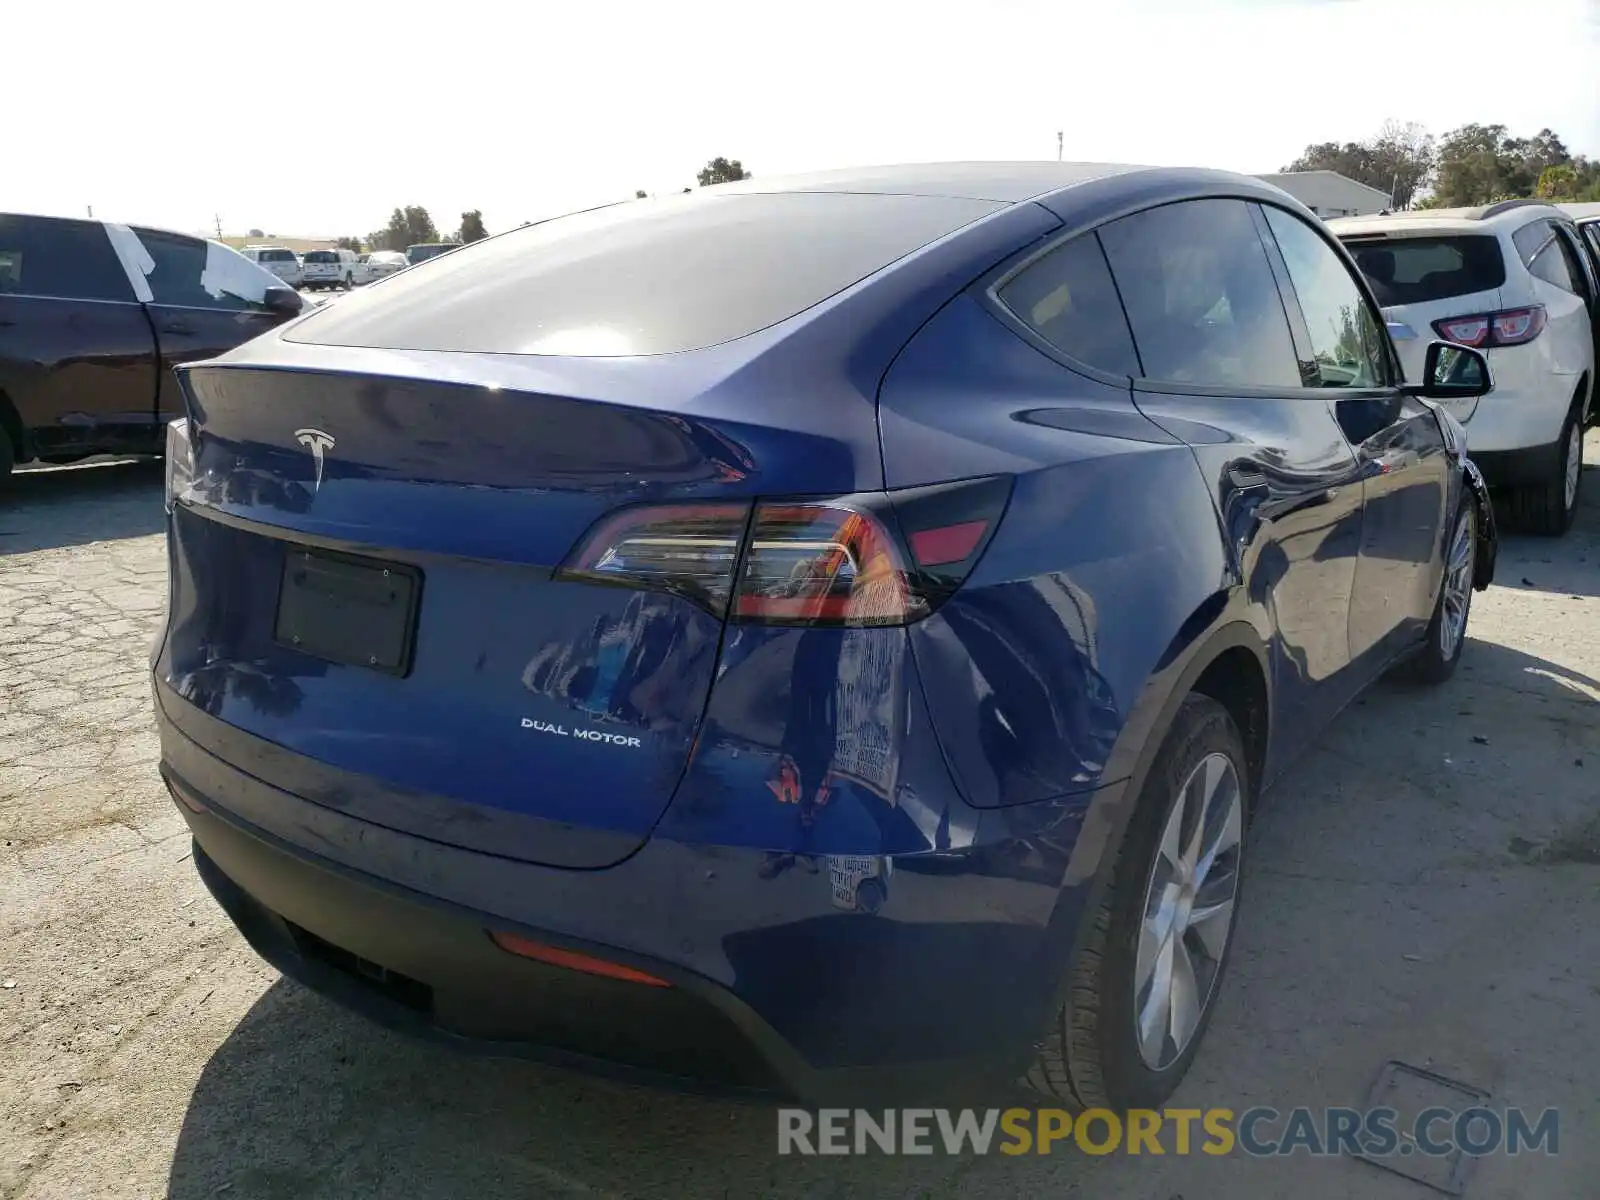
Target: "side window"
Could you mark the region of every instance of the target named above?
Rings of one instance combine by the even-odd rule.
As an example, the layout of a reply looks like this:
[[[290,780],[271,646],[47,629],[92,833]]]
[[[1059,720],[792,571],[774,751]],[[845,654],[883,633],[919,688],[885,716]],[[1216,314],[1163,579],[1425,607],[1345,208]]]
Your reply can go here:
[[[146,276],[155,304],[241,311],[264,311],[265,289],[278,283],[276,278],[241,255],[217,243],[167,232],[138,229],[134,230],[147,255]]]
[[[1587,302],[1595,298],[1596,280],[1581,244],[1577,242],[1573,228],[1557,226],[1557,243],[1568,272],[1574,283],[1574,291]]]
[[[1298,388],[1303,386],[1289,325],[1264,246],[1245,202],[1209,198],[1166,205],[1118,220],[1100,229],[1102,243],[1127,312],[1146,378],[1194,385]]]
[[[1263,206],[1266,218],[1284,260],[1307,327],[1316,370],[1315,387],[1372,388],[1385,386],[1389,381],[1384,340],[1386,336],[1348,268],[1325,241],[1303,221],[1279,209]]]
[[[1006,283],[997,294],[1004,305],[1045,340],[1072,358],[1109,373],[1132,376],[1141,374],[1132,339],[1106,260],[1096,236],[1092,233],[1072,239],[1048,252]]]
[[[1585,224],[1581,229],[1587,239],[1592,250],[1597,273],[1600,273],[1600,221]]]
[[[1580,286],[1572,274],[1568,263],[1562,252],[1562,243],[1553,224],[1548,221],[1540,221],[1517,230],[1513,235],[1513,241],[1524,263],[1535,277],[1569,292],[1580,295]]]
[[[0,293],[17,293],[56,298],[130,301],[134,299],[130,283],[103,225],[91,221],[6,215],[0,215]]]

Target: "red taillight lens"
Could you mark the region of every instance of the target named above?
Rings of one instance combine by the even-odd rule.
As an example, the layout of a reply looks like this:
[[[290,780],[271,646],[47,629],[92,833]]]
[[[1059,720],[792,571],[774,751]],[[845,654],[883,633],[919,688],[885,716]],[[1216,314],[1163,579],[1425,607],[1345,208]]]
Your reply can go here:
[[[1005,476],[960,483],[823,500],[772,501],[755,505],[718,503],[645,506],[623,510],[600,523],[557,572],[557,578],[672,591],[739,622],[797,625],[888,626],[911,623],[933,611],[965,579],[989,541],[1009,498],[1011,481]]]
[[[758,507],[731,614],[737,619],[783,624],[894,625],[916,620],[928,611],[926,600],[914,588],[905,559],[884,523],[868,510],[828,504],[778,504]]]
[[[1441,337],[1450,342],[1478,348],[1486,339],[1491,325],[1488,316],[1470,316],[1440,320],[1434,323],[1435,330]]]
[[[1519,345],[1532,341],[1543,331],[1546,319],[1545,309],[1540,305],[1522,308],[1443,319],[1433,322],[1433,329],[1445,340],[1477,348],[1488,348]]]
[[[511,954],[578,972],[654,987],[665,988],[673,986],[667,981],[642,971],[585,954],[540,943],[516,934],[490,931],[490,938],[497,946]]]
[[[1500,346],[1523,344],[1536,338],[1545,326],[1545,311],[1543,307],[1536,306],[1522,309],[1508,310],[1493,314],[1489,345]]]

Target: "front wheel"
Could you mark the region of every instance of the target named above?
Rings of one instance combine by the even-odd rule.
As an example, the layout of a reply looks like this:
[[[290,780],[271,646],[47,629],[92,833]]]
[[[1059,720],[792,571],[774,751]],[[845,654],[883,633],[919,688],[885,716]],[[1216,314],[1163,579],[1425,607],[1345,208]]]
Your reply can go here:
[[[1407,664],[1411,677],[1419,683],[1441,684],[1453,675],[1464,648],[1472,598],[1476,553],[1476,517],[1470,495],[1463,499],[1448,545],[1439,595],[1422,648]]]
[[[1025,1081],[1036,1090],[1081,1108],[1157,1108],[1171,1095],[1188,1070],[1210,1018],[1232,942],[1240,888],[1250,775],[1241,735],[1228,711],[1214,699],[1197,694],[1186,697],[1153,765],[1121,847],[1105,899],[1087,919],[1092,923],[1069,981],[1068,998],[1038,1046],[1038,1056]]]

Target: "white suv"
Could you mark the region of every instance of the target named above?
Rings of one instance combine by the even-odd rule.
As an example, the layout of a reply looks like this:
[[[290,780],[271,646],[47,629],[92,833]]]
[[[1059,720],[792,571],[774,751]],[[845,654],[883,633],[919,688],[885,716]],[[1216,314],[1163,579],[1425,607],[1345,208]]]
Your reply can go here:
[[[263,246],[246,246],[239,253],[272,273],[289,286],[297,289],[303,284],[303,269],[299,257],[291,250],[285,247]]]
[[[351,250],[341,248],[306,251],[301,257],[303,276],[303,286],[309,290],[344,287],[347,291],[354,287],[364,272],[358,261],[359,256]]]
[[[1491,364],[1495,389],[1485,397],[1443,404],[1467,427],[1469,451],[1490,485],[1510,490],[1512,516],[1532,532],[1558,536],[1570,528],[1576,511],[1582,467],[1582,437],[1593,403],[1600,309],[1600,278],[1571,219],[1552,206],[1535,201],[1506,201],[1479,208],[1412,211],[1373,217],[1343,218],[1327,222],[1365,273],[1384,312],[1408,378],[1420,379],[1427,342],[1436,337],[1484,350]]]

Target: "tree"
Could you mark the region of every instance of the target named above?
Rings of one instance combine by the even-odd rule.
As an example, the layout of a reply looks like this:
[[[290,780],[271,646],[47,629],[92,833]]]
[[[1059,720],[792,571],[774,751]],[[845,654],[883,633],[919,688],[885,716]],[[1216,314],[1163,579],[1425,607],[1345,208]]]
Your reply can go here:
[[[367,241],[375,249],[402,251],[412,244],[438,242],[442,240],[426,208],[418,206],[393,209],[386,227],[369,235]]]
[[[1471,124],[1453,130],[1440,141],[1436,195],[1441,206],[1473,206],[1488,203],[1499,197],[1525,198],[1540,194],[1546,172],[1556,168],[1571,167],[1573,177],[1569,182],[1563,170],[1550,177],[1552,187],[1569,188],[1574,199],[1600,180],[1600,169],[1582,157],[1574,158],[1560,137],[1547,127],[1529,138],[1511,137],[1505,125]]]
[[[753,177],[743,167],[739,159],[731,160],[719,156],[709,161],[704,169],[699,172],[697,176],[699,186],[708,186],[720,183],[747,179]]]
[[[248,236],[254,238],[260,238],[266,236],[262,230],[258,228],[251,228],[248,232]]]
[[[1571,164],[1558,164],[1547,167],[1541,172],[1537,186],[1537,194],[1540,198],[1559,201],[1575,199],[1579,186],[1579,176],[1577,171]]]
[[[1390,195],[1393,205],[1398,208],[1410,207],[1419,189],[1427,183],[1434,171],[1436,152],[1433,137],[1417,124],[1389,121],[1374,135],[1362,141],[1341,143],[1327,142],[1308,145],[1302,155],[1283,169],[1287,172],[1319,170],[1330,170]]]
[[[457,238],[463,244],[472,242],[487,237],[488,233],[482,220],[481,210],[472,210],[461,214],[461,222]]]
[[[338,248],[350,250],[359,253],[362,251],[362,242],[358,237],[351,236],[337,238],[336,245]]]
[[[642,189],[636,189],[635,194],[635,199],[640,199],[647,198],[647,193]]]

